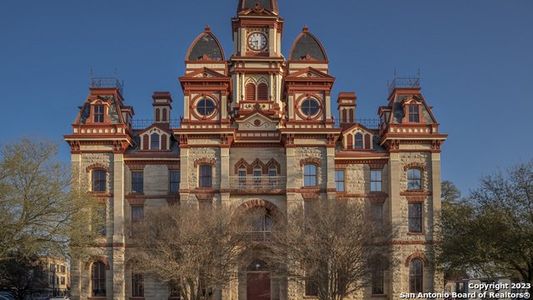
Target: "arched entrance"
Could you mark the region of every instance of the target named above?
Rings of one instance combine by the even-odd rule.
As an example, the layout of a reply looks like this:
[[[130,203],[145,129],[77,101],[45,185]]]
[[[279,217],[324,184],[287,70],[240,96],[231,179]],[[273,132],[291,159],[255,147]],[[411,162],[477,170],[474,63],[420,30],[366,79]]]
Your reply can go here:
[[[246,271],[247,281],[246,285],[247,289],[247,300],[271,300],[271,275],[269,271],[265,262],[259,259],[255,260],[248,266]]]

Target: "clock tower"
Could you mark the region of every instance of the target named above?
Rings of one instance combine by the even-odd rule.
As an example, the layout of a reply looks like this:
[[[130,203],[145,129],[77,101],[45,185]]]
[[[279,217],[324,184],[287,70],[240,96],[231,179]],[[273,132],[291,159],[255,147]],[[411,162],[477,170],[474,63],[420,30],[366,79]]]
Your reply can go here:
[[[230,71],[233,89],[232,101],[231,105],[235,119],[237,120],[246,118],[255,113],[260,113],[274,120],[281,120],[283,108],[282,98],[282,82],[284,70],[284,58],[281,53],[281,44],[283,28],[283,19],[279,16],[279,12],[277,0],[240,0],[237,11],[237,16],[232,19],[232,30],[234,50],[230,60]]]

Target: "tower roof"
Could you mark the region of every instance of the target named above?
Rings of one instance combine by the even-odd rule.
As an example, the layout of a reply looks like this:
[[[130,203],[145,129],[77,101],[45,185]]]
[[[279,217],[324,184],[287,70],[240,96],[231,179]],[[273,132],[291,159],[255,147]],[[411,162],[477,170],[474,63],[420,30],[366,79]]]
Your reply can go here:
[[[278,15],[279,11],[277,0],[239,0],[239,4],[237,10],[238,13],[244,10],[252,9],[257,8],[255,7],[266,9]]]
[[[209,27],[206,28],[193,42],[189,48],[186,57],[186,61],[199,61],[203,60],[208,61],[224,61],[224,53],[222,48],[218,40],[211,31]]]
[[[328,60],[326,53],[322,45],[318,39],[308,31],[309,30],[305,27],[300,35],[296,39],[293,45],[289,56],[291,61],[298,61],[305,60],[310,61],[327,62]]]

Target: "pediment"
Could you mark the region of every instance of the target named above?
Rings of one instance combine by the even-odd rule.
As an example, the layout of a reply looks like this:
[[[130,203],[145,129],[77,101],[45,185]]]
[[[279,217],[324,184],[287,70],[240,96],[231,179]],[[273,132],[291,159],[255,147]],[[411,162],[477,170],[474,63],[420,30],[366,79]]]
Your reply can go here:
[[[197,70],[195,70],[186,74],[185,77],[190,78],[218,78],[222,79],[227,78],[227,76],[214,70],[205,67]]]
[[[320,78],[323,79],[334,79],[334,77],[333,77],[328,74],[314,68],[309,67],[293,73],[286,78],[297,79]]]
[[[260,131],[269,131],[276,130],[278,126],[278,122],[272,120],[266,116],[260,113],[255,113],[241,120],[238,120],[237,122],[239,130]]]

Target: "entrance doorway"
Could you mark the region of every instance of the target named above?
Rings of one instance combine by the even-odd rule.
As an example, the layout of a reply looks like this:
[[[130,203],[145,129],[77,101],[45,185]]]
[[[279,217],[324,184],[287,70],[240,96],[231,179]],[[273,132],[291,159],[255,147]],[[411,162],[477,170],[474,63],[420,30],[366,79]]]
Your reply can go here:
[[[247,267],[247,300],[271,300],[271,282],[270,273],[267,268],[265,262],[260,260],[255,260]]]

